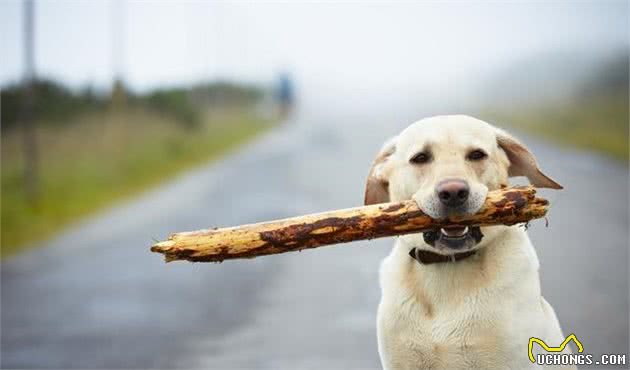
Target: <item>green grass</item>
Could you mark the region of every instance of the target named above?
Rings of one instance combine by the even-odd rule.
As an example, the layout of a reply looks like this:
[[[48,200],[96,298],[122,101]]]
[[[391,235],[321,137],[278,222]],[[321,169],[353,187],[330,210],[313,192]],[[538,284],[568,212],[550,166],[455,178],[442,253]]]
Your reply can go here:
[[[37,134],[41,155],[39,179],[40,196],[36,204],[28,203],[22,181],[23,160],[21,156],[19,132],[2,133],[1,202],[1,237],[2,255],[7,256],[18,252],[33,242],[49,237],[64,227],[97,210],[138,193],[190,167],[214,159],[257,135],[270,127],[270,123],[262,120],[247,112],[234,110],[206,116],[201,127],[188,128],[168,117],[147,110],[131,109],[125,111],[86,114],[61,127],[38,126]]]
[[[498,109],[489,110],[479,116],[483,119],[501,124],[515,127],[558,143],[596,151],[625,162],[629,161],[628,152],[628,124],[629,120],[628,111],[629,104],[627,91],[619,93],[578,99],[560,104],[534,107],[530,107],[525,110],[512,110]]]

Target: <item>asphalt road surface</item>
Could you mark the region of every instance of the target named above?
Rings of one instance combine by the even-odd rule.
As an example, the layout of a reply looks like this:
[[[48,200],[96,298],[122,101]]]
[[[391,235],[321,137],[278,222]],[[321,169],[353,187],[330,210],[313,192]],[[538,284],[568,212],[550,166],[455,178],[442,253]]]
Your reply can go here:
[[[198,168],[138,198],[97,215],[27,253],[4,261],[1,267],[1,364],[3,368],[192,368],[321,369],[380,368],[375,335],[375,314],[379,296],[377,273],[380,260],[387,254],[393,240],[386,239],[244,261],[230,261],[220,264],[163,263],[161,256],[148,252],[152,238],[161,239],[173,231],[233,225],[361,204],[365,174],[374,154],[384,140],[421,115],[416,112],[390,114],[352,113],[338,115],[323,109],[310,111],[216,163]],[[543,293],[557,311],[565,333],[575,332],[588,353],[628,353],[628,169],[623,165],[590,153],[565,149],[524,137],[547,173],[567,187],[563,192],[545,192],[553,204],[547,229],[542,221],[533,223],[530,233],[540,257]]]

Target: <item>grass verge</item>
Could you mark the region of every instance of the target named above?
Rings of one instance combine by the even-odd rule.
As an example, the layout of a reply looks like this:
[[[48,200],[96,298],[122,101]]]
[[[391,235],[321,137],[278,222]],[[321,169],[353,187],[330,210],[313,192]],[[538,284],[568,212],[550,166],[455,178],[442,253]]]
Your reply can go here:
[[[598,96],[587,99],[581,99],[551,106],[531,107],[526,110],[488,110],[480,115],[482,119],[508,125],[564,145],[573,146],[596,151],[625,162],[629,161],[628,132],[629,113],[628,92],[602,96]]]
[[[96,112],[83,115],[62,126],[38,125],[37,136],[41,154],[39,176],[39,198],[35,204],[28,203],[22,181],[23,161],[21,152],[19,132],[12,131],[2,135],[1,202],[1,244],[3,257],[17,253],[34,242],[48,237],[73,222],[115,202],[136,194],[192,166],[206,162],[247,141],[269,128],[271,124],[246,111],[233,109],[206,117],[200,127],[188,128],[168,117],[145,109],[129,109],[115,112]]]

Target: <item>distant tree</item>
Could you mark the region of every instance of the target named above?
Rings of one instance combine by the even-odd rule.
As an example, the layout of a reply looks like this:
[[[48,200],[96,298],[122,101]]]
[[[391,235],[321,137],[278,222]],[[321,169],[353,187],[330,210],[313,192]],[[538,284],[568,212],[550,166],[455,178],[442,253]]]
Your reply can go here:
[[[19,84],[8,86],[2,90],[2,103],[1,118],[3,131],[16,128],[24,113],[24,104],[30,105],[30,118],[35,121],[46,124],[63,124],[76,114],[101,107],[104,103],[102,97],[97,96],[90,86],[78,92],[73,91],[56,82],[48,80],[34,79],[28,84],[33,98],[29,103],[23,100],[28,97],[24,94],[26,79]]]
[[[620,93],[628,95],[630,73],[628,68],[630,61],[630,57],[627,50],[624,50],[597,68],[597,69],[590,78],[585,81],[582,88],[581,95],[587,97],[595,95]]]

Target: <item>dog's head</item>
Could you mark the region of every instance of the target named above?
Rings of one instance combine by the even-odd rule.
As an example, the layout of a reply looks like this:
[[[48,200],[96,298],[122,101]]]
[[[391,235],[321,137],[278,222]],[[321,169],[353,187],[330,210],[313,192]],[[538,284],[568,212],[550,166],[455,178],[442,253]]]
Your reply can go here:
[[[524,145],[506,132],[480,120],[467,116],[456,115],[432,117],[416,122],[385,143],[375,160],[368,176],[365,194],[365,205],[371,204],[414,199],[425,213],[437,219],[456,214],[471,214],[477,212],[483,204],[488,190],[493,190],[508,185],[508,176],[526,176],[534,186],[561,189],[560,185],[541,172],[533,155]],[[486,241],[491,240],[502,227],[471,227],[455,227],[425,232],[419,241],[419,235],[403,236],[408,242],[418,247],[430,248],[446,254],[482,246],[482,234]]]

